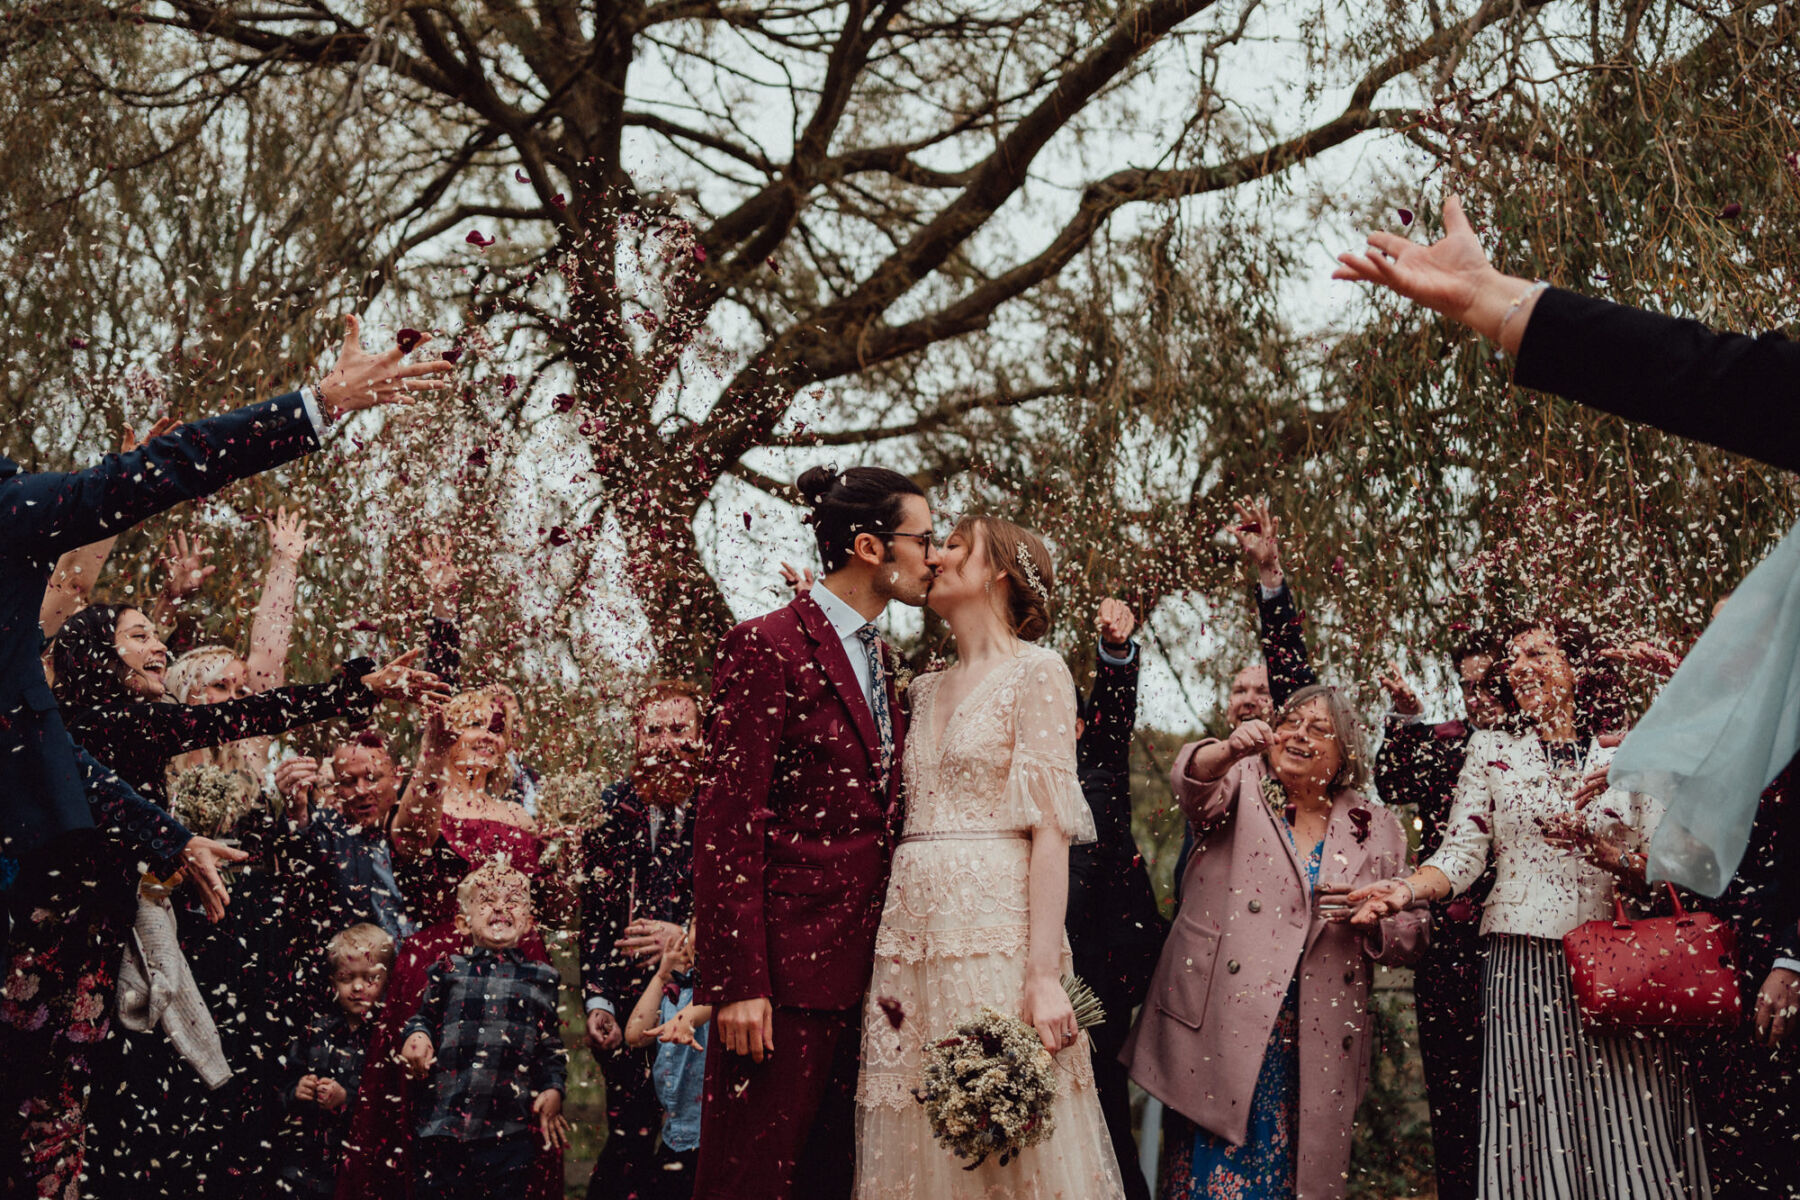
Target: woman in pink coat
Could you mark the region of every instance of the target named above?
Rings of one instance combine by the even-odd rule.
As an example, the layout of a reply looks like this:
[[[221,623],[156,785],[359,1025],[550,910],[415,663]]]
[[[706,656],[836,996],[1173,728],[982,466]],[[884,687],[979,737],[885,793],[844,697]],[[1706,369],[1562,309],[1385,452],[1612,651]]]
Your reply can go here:
[[[1357,792],[1367,776],[1367,758],[1356,717],[1334,688],[1316,684],[1295,693],[1272,722],[1246,721],[1225,741],[1207,740],[1184,747],[1172,770],[1175,794],[1194,829],[1197,844],[1184,872],[1182,908],[1172,927],[1138,1022],[1122,1054],[1134,1080],[1166,1104],[1161,1194],[1164,1200],[1274,1198],[1329,1200],[1345,1194],[1354,1114],[1367,1083],[1370,1058],[1368,1007],[1374,963],[1406,962],[1424,947],[1429,921],[1423,909],[1393,913],[1369,931],[1351,929],[1340,896],[1352,886],[1394,876],[1406,865],[1407,841],[1393,813]]]

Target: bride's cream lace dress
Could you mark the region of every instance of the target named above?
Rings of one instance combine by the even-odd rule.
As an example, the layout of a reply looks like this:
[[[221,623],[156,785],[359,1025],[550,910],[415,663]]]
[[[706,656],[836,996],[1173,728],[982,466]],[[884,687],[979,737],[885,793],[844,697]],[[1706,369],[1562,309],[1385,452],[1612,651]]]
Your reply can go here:
[[[934,740],[939,674],[921,676],[911,685],[912,713],[904,763],[908,810],[876,942],[876,962],[863,1020],[861,1072],[857,1094],[857,1197],[861,1200],[1004,1198],[1103,1200],[1123,1194],[1096,1094],[1087,1037],[1055,1056],[1061,1087],[1054,1109],[1054,1134],[1003,1167],[992,1157],[974,1171],[935,1140],[912,1090],[922,1082],[922,1049],[986,1006],[1014,1015],[1021,1011],[1029,936],[1028,891],[1031,829],[1058,827],[1078,842],[1094,839],[1093,819],[1076,781],[1074,685],[1066,667],[1054,652],[1027,644],[1015,661],[997,667],[965,697]],[[898,1001],[899,1029],[886,1014]],[[1062,969],[1071,969],[1066,937]]]

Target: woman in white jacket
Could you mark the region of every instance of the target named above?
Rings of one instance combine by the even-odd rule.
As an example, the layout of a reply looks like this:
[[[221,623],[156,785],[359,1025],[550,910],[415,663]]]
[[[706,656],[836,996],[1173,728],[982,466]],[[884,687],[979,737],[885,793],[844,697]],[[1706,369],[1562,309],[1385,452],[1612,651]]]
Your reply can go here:
[[[1497,876],[1483,913],[1486,1018],[1481,1103],[1480,1196],[1490,1200],[1702,1200],[1711,1197],[1691,1092],[1675,1049],[1659,1039],[1600,1033],[1581,1026],[1561,938],[1582,923],[1610,916],[1619,880],[1643,880],[1642,846],[1661,814],[1651,797],[1611,790],[1577,813],[1571,797],[1585,773],[1610,761],[1611,749],[1577,737],[1576,673],[1564,639],[1540,624],[1513,634],[1503,672],[1521,718],[1519,731],[1482,730],[1471,737],[1443,844],[1412,875],[1358,889],[1348,899],[1362,906],[1351,920],[1364,924],[1396,909],[1461,893],[1478,879],[1491,856]]]

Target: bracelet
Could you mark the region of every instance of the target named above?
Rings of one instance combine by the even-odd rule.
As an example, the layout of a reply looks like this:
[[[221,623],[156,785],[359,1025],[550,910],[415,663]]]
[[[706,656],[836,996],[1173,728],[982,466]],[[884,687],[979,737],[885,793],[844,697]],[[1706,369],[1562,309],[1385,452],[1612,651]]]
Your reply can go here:
[[[1529,285],[1512,301],[1503,315],[1495,335],[1495,341],[1497,345],[1503,337],[1506,326],[1524,304],[1528,300],[1550,286],[1548,282],[1540,279]]]
[[[1409,901],[1407,907],[1410,908],[1417,904],[1417,896],[1416,889],[1409,878],[1396,877],[1392,882],[1399,884],[1407,888],[1409,895]]]

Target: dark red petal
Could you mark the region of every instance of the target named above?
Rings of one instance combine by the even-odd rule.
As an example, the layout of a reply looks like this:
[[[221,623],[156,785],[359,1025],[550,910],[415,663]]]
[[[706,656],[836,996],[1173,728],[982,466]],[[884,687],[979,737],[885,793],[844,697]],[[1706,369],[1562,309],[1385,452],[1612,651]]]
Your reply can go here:
[[[1398,214],[1400,222],[1403,226],[1410,226],[1414,219],[1414,215],[1413,211],[1407,208],[1402,207],[1398,209]]]
[[[515,168],[515,181],[522,183],[526,183],[530,182],[529,177],[521,168]]]
[[[461,346],[453,346],[441,352],[440,357],[453,364],[459,361],[465,351]]]
[[[1741,215],[1742,211],[1742,204],[1735,202],[1731,202],[1724,206],[1719,215],[1726,220],[1735,219]]]
[[[488,464],[488,456],[485,447],[476,447],[468,456],[467,461],[469,467],[482,468]]]
[[[403,328],[396,333],[396,344],[403,354],[409,353],[418,345],[426,340],[426,335],[417,330],[409,328]]]
[[[748,532],[751,528],[752,522],[752,515],[748,512],[742,513],[744,526]]]
[[[509,396],[517,389],[518,381],[514,374],[508,373],[503,377],[502,386],[503,395]]]
[[[77,335],[68,337],[67,344],[72,349],[79,350],[87,347],[88,343],[87,338]]]
[[[1331,565],[1331,571],[1338,576],[1342,576],[1345,574],[1347,567],[1346,561],[1342,555],[1334,556]]]
[[[464,239],[467,243],[484,249],[494,244],[495,239],[482,234],[479,230],[472,229]]]
[[[560,526],[554,526],[548,532],[548,541],[553,546],[563,546],[573,539],[565,528]]]
[[[555,396],[552,401],[553,408],[559,413],[567,413],[575,406],[576,400],[574,394],[562,393]]]
[[[896,1031],[901,1028],[905,1019],[902,1004],[898,999],[887,996],[877,997],[877,1002],[887,1020]]]

